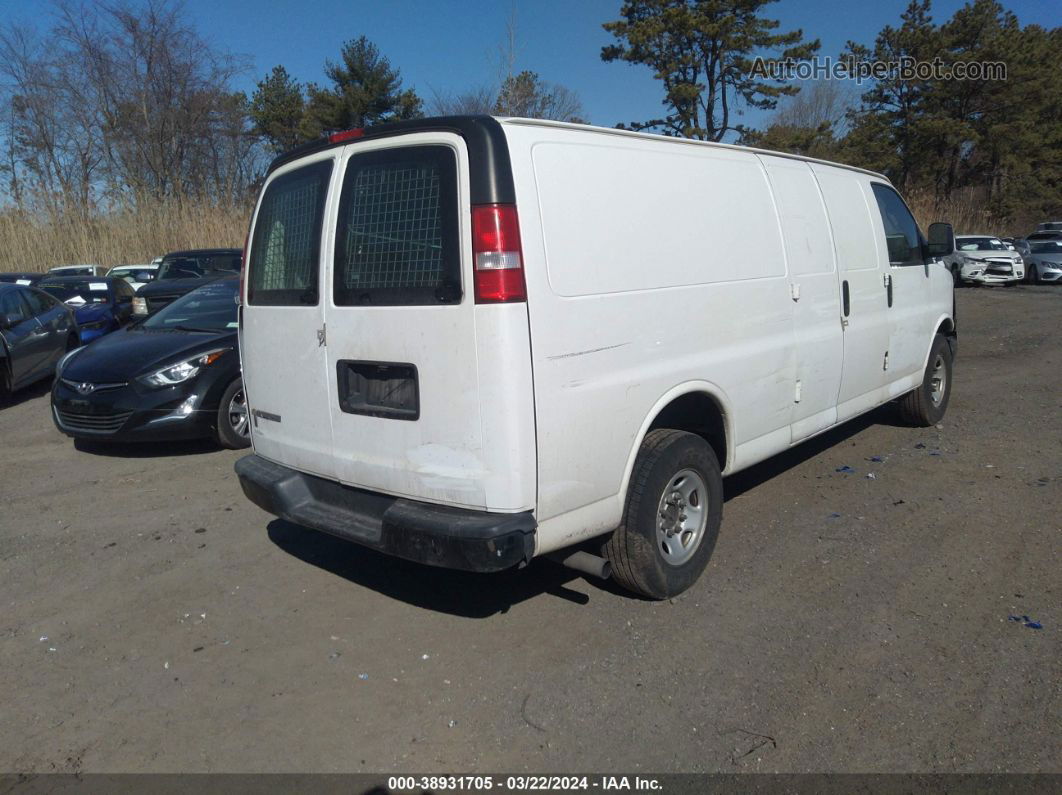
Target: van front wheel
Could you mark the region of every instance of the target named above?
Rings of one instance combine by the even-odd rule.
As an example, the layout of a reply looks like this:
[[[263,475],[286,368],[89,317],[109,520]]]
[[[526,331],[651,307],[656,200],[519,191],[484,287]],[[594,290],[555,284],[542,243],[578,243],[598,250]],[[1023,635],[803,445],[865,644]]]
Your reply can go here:
[[[648,432],[641,446],[632,473],[623,520],[604,545],[604,553],[610,562],[614,578],[623,587],[653,599],[665,599],[685,591],[696,581],[706,566],[716,543],[722,516],[722,479],[719,464],[711,447],[698,435],[671,429],[658,429]]]
[[[942,419],[946,411],[950,396],[952,380],[952,362],[951,349],[945,337],[936,334],[931,350],[921,386],[905,395],[900,401],[900,410],[904,421],[915,426],[926,427],[936,424]]]

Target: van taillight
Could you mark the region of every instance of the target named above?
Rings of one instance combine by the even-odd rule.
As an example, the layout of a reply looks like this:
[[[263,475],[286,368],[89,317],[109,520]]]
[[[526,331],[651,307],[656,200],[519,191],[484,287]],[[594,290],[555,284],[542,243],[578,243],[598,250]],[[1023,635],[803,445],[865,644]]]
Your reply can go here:
[[[491,303],[518,302],[526,300],[526,290],[522,265],[522,258],[517,211],[514,205],[491,204],[472,206],[472,244],[474,263],[475,303]]]

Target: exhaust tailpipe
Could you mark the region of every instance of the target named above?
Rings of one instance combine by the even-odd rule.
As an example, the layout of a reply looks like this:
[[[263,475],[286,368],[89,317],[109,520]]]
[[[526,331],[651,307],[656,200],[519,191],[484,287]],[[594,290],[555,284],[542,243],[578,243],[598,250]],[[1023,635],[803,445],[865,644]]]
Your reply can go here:
[[[548,558],[566,567],[587,575],[607,580],[611,575],[611,565],[608,560],[600,556],[583,551],[569,552],[564,550],[547,555]]]

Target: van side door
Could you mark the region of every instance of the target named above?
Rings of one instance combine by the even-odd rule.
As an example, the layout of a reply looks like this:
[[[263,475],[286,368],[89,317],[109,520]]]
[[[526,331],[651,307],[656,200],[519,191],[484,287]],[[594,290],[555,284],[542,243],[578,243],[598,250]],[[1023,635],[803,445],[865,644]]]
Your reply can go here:
[[[865,176],[851,170],[820,164],[811,164],[825,201],[832,232],[838,268],[838,284],[841,311],[838,320],[843,330],[843,368],[837,400],[837,422],[842,421],[884,402],[890,328],[885,280],[877,249],[877,235],[870,204],[874,201],[864,188]]]
[[[882,267],[889,279],[887,298],[890,334],[889,347],[888,381],[894,383],[914,374],[921,374],[930,339],[932,318],[927,317],[930,290],[929,269],[924,261],[922,245],[923,238],[911,213],[901,197],[890,185],[872,181],[871,186],[878,212],[874,212]],[[910,386],[904,379],[896,388],[903,391]]]
[[[792,442],[796,443],[836,423],[836,405],[843,364],[843,334],[840,322],[840,300],[834,248],[824,202],[811,169],[806,162],[789,158],[758,155],[768,174],[783,235],[793,305],[795,374],[792,410]]]

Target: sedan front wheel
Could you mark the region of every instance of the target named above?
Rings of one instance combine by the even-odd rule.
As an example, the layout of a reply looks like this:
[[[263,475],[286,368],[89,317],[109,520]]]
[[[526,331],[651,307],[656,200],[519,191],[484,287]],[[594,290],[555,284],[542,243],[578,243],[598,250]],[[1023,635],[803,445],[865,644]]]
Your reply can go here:
[[[242,384],[242,378],[237,378],[229,386],[223,395],[219,405],[217,423],[217,441],[223,446],[230,449],[246,449],[250,444],[249,417],[246,399]]]

